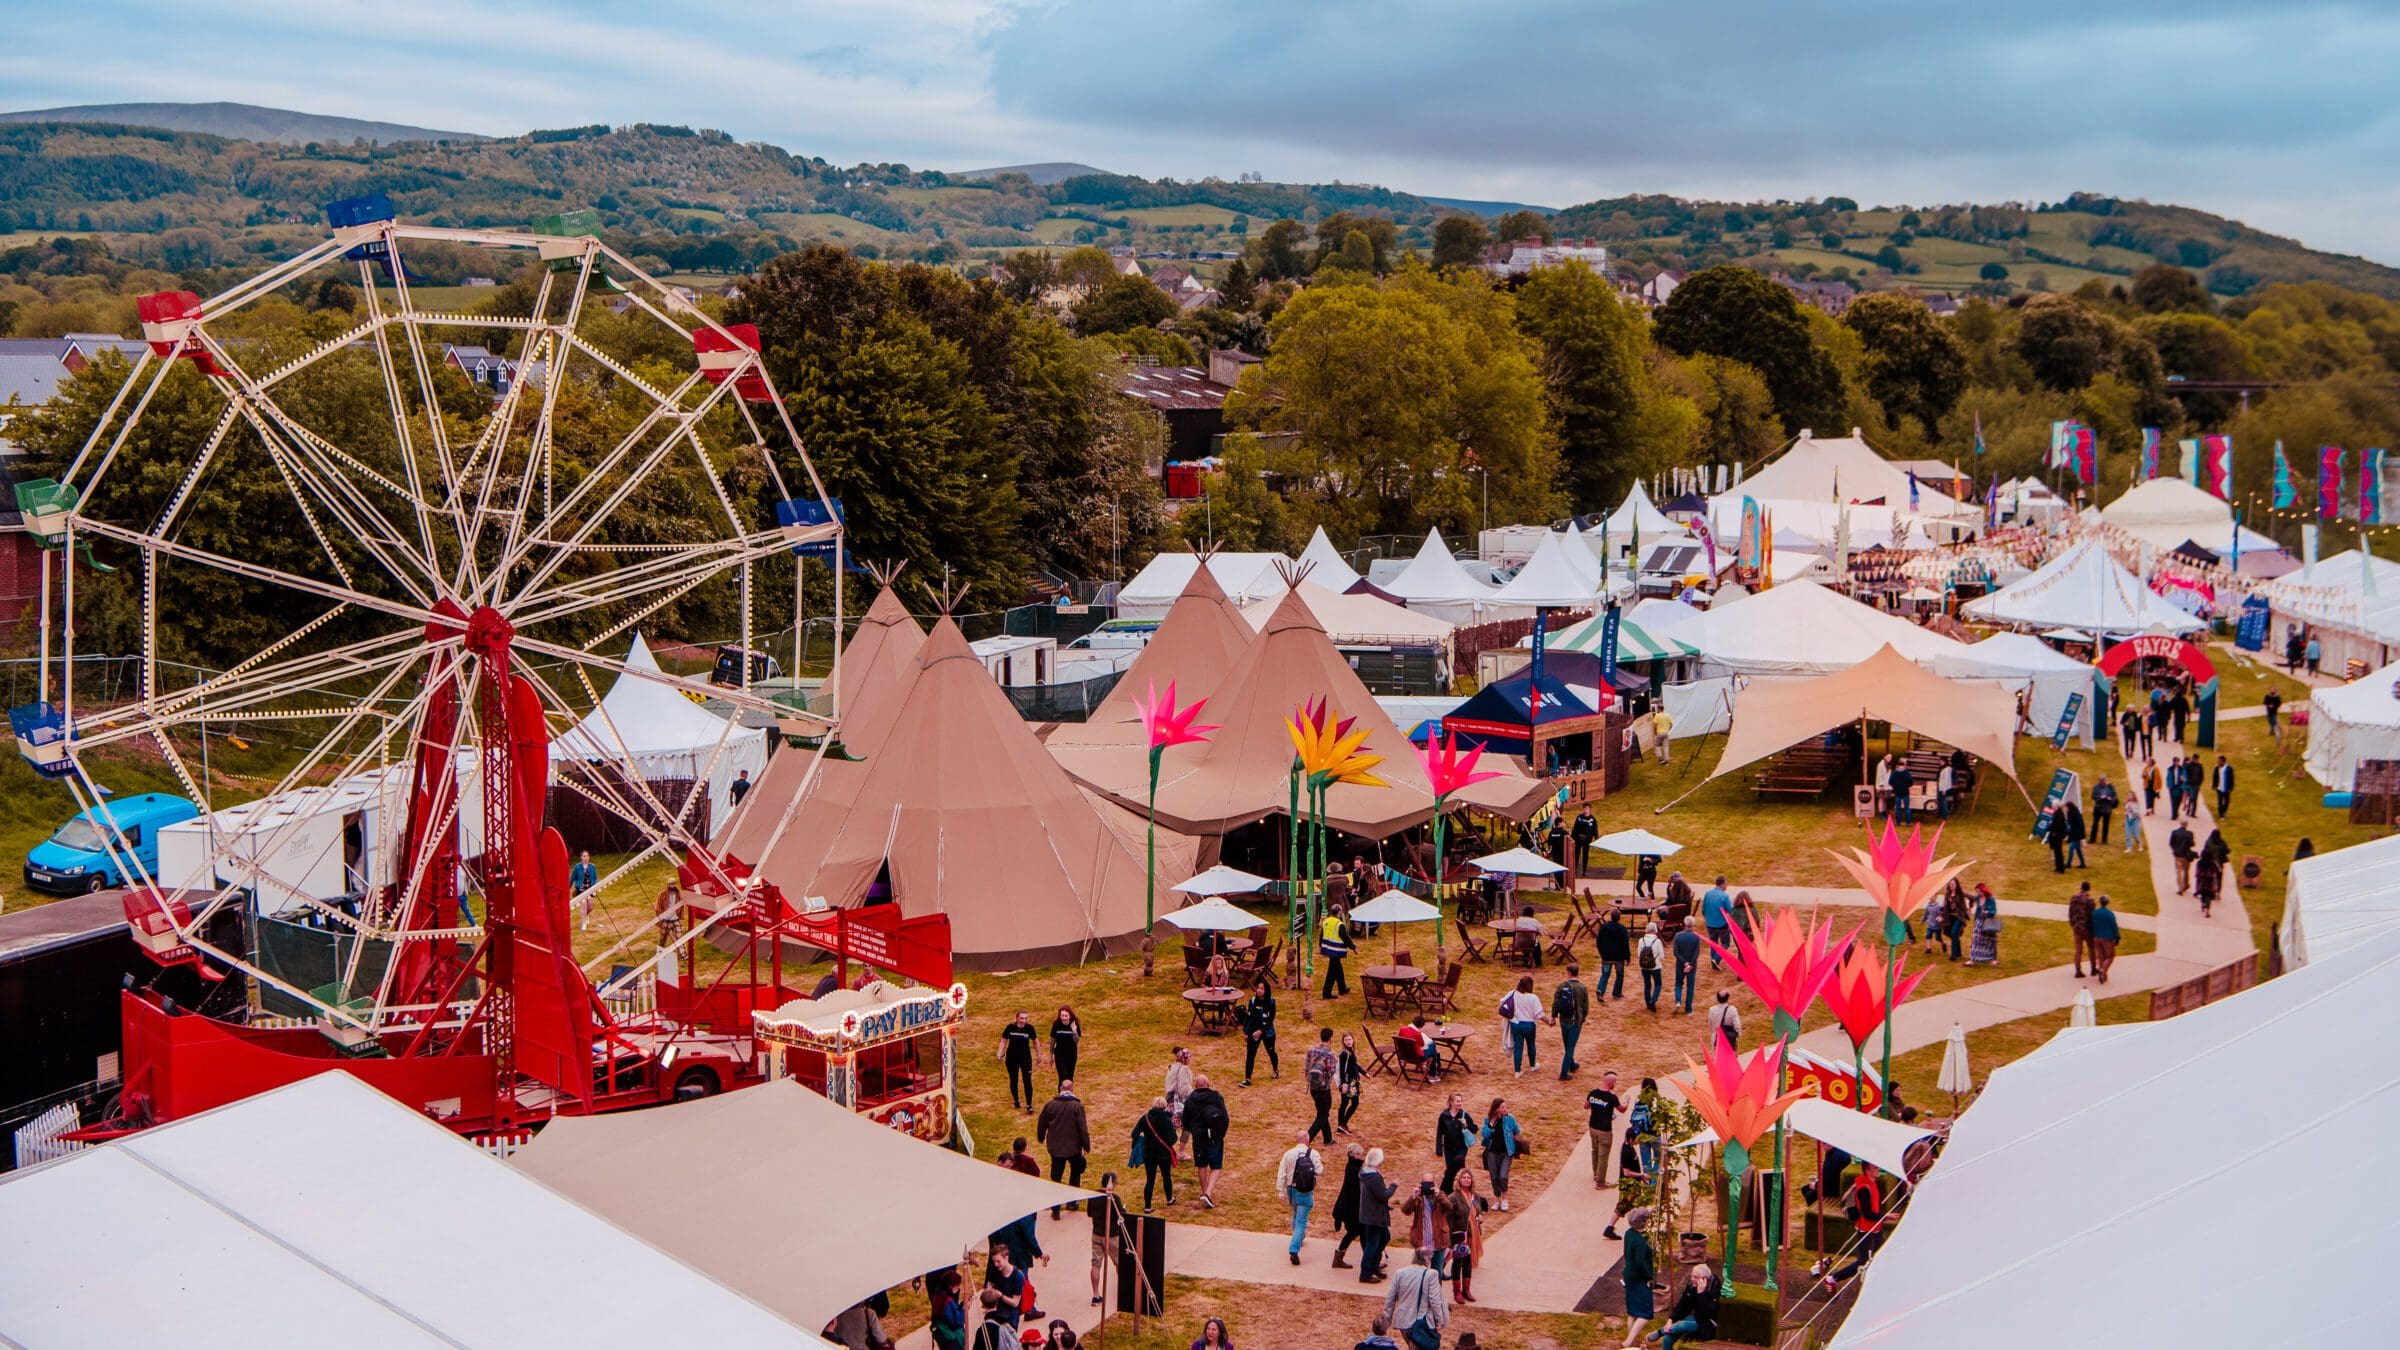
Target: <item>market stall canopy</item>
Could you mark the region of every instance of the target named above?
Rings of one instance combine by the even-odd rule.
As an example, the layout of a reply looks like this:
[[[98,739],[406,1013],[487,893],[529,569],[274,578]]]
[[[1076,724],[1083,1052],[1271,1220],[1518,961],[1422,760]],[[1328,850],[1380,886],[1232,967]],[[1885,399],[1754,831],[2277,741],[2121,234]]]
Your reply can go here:
[[[2230,552],[2236,528],[2232,508],[2227,502],[2179,478],[2161,477],[2139,483],[2098,512],[2101,521],[2160,551],[2172,550],[2186,540],[2198,540],[2214,551],[2220,544]],[[2267,537],[2245,528],[2241,530],[2242,552],[2279,552],[2282,546]]]
[[[799,1326],[821,1326],[852,1304],[958,1262],[961,1251],[1037,1209],[1075,1202],[1093,1193],[1030,1177],[920,1140],[836,1104],[787,1078],[742,1091],[648,1110],[554,1120],[511,1160],[517,1169],[659,1249],[705,1271]],[[595,1309],[612,1310],[620,1299],[598,1296],[609,1284],[584,1290]],[[622,1332],[591,1343],[628,1344]],[[740,1203],[728,1203],[728,1184],[737,1190]]]
[[[1811,1097],[1795,1104],[1784,1118],[1795,1132],[1848,1153],[1854,1159],[1869,1162],[1895,1176],[1905,1176],[1908,1149],[1936,1132],[1930,1129],[1886,1120],[1878,1115]],[[1719,1141],[1714,1130],[1705,1129],[1673,1146],[1681,1149]],[[1795,1045],[1791,1054],[1794,1064],[1811,1057]]]
[[[2400,927],[2400,835],[2387,837],[2293,862],[2287,872],[2286,901],[2278,933],[2279,947],[2287,970],[2330,959]]]
[[[1301,581],[1297,590],[1313,617],[1336,645],[1379,647],[1425,645],[1447,648],[1456,625],[1431,614],[1415,611],[1366,593],[1343,593],[1318,585],[1312,578]],[[1241,619],[1252,632],[1263,629],[1281,603],[1281,597],[1253,602],[1241,610]]]
[[[814,789],[797,802],[754,789],[721,842],[794,901],[819,897],[838,907],[862,904],[879,876],[888,876],[892,896],[907,917],[948,913],[957,960],[968,970],[1047,963],[1123,948],[1139,937],[1145,914],[1145,867],[1140,820],[1106,818],[1122,810],[1088,798],[1037,740],[970,649],[955,623],[945,616],[926,639],[916,661],[893,682],[891,729],[861,763],[825,761]],[[1159,876],[1167,882],[1193,872],[1195,845],[1161,832]],[[776,847],[767,857],[757,856],[771,837]]]
[[[1690,643],[1647,627],[1625,613],[1619,613],[1617,661],[1621,664],[1635,664],[1658,660],[1690,659],[1699,655],[1697,647]],[[1552,651],[1571,651],[1597,654],[1601,651],[1605,634],[1605,614],[1597,615],[1547,639],[1546,647]],[[1644,606],[1675,605],[1697,618],[1699,611],[1675,602],[1648,601]],[[1517,645],[1530,647],[1531,639],[1526,638]]]
[[[1175,891],[1193,895],[1214,896],[1257,893],[1273,884],[1271,880],[1228,866],[1220,864],[1169,888]]]
[[[2385,1032],[2400,973],[2400,933],[2385,933],[2348,951],[2170,1019],[2063,1031],[2030,1055],[1997,1070],[1951,1130],[1946,1147],[1873,1264],[1832,1346],[2007,1350],[2064,1338],[2085,1345],[2153,1346],[2389,1343],[2389,1309],[2375,1298],[2317,1299],[2300,1323],[2289,1301],[2259,1296],[2260,1234],[2306,1234],[2306,1278],[2320,1291],[2381,1289],[2400,1222],[2400,1173],[2381,1165],[2400,1079],[2400,1039]],[[2171,1272],[2172,1298],[2128,1299],[2127,1273]],[[2138,1141],[2092,1166],[2094,1140]]]
[[[1885,721],[1953,746],[2000,768],[2013,782],[2017,714],[2015,697],[2003,688],[1948,680],[1927,671],[1888,646],[1848,670],[1807,680],[1756,680],[1738,693],[1723,755],[1709,778],[1718,777],[1862,718]]]
[[[1162,694],[1172,683],[1180,704],[1209,696],[1235,664],[1254,635],[1208,569],[1194,568],[1183,590],[1151,638],[1086,722],[1063,724],[1052,733],[1052,742],[1107,741],[1140,734],[1137,701],[1154,688]]]
[[[1548,875],[1566,871],[1563,866],[1526,848],[1517,847],[1499,853],[1473,859],[1470,864],[1488,874]]]
[[[1440,917],[1440,912],[1432,905],[1397,889],[1390,889],[1356,907],[1347,915],[1353,923],[1393,924],[1428,921]]]
[[[0,1178],[0,1341],[24,1346],[253,1345],[576,1347],[637,1343],[823,1347],[828,1344],[690,1264],[618,1228],[347,1073],[335,1070]]]
[[[1345,593],[1364,579],[1334,546],[1321,524],[1317,528],[1297,561],[1309,567],[1305,579],[1335,593]]]
[[[2313,690],[2310,696],[2305,768],[2316,781],[2335,791],[2354,791],[2358,764],[2363,760],[2400,760],[2400,663],[2394,663],[2347,684]]]
[[[1410,608],[1456,624],[1470,624],[1503,617],[1529,617],[1529,608],[1495,613],[1492,604],[1493,588],[1469,575],[1444,544],[1438,530],[1430,530],[1418,552],[1407,565],[1379,586],[1399,598]]]
[[[1211,897],[1161,915],[1164,921],[1184,931],[1225,931],[1238,932],[1266,925],[1266,921],[1250,914],[1220,897]]]
[[[1199,555],[1189,552],[1162,552],[1118,590],[1117,617],[1128,619],[1162,618],[1185,592],[1194,573],[1200,570]],[[1219,551],[1208,556],[1207,569],[1224,595],[1238,605],[1279,594],[1285,589],[1277,564],[1288,566],[1291,560],[1279,553]]]
[[[1784,454],[1751,474],[1731,495],[1767,500],[1818,503],[1881,501],[1891,507],[1904,508],[1910,503],[1911,481],[1908,471],[1884,457],[1867,444],[1859,428],[1852,428],[1848,436],[1818,438],[1804,429]],[[1970,510],[1922,480],[1917,480],[1917,511],[1926,516],[1957,516]]]
[[[1614,832],[1595,841],[1595,846],[1605,851],[1628,856],[1669,856],[1681,851],[1682,845],[1646,830],[1637,828]]]
[[[2027,708],[2027,734],[2051,735],[2073,694],[2083,693],[2087,709],[2094,708],[2095,672],[2090,665],[2063,654],[2039,638],[2020,633],[1999,633],[1968,646],[1962,651],[1937,657],[1933,671],[1944,678],[1996,680],[2015,689],[2030,691]],[[2081,717],[2087,746],[2091,743],[2091,717]]]
[[[1706,661],[1734,672],[1749,675],[1815,675],[1848,669],[1888,646],[1918,664],[1929,666],[1940,656],[1964,651],[1965,645],[1849,599],[1811,581],[1778,586],[1703,612],[1698,645]]]
[[[2171,633],[2187,634],[2205,626],[2152,591],[2133,573],[2114,560],[2096,538],[2076,542],[2025,577],[1962,606],[1964,617],[1981,622],[2011,624],[2041,629],[2069,626],[2115,637],[2126,637],[2163,627]]]
[[[1442,734],[1464,746],[1481,746],[1496,756],[1520,757],[1530,752],[1537,713],[1532,704],[1535,686],[1530,666],[1487,685],[1439,719]],[[1540,707],[1537,714],[1542,725],[1586,719],[1576,730],[1590,732],[1595,710],[1572,690],[1561,675],[1546,669],[1540,682]]]
[[[730,786],[744,770],[756,781],[767,765],[766,728],[744,726],[710,712],[683,695],[684,684],[667,677],[638,631],[625,658],[624,667],[594,709],[550,742],[551,761],[623,765],[633,777],[648,781],[679,779],[708,785],[712,821],[722,819],[731,805]]]

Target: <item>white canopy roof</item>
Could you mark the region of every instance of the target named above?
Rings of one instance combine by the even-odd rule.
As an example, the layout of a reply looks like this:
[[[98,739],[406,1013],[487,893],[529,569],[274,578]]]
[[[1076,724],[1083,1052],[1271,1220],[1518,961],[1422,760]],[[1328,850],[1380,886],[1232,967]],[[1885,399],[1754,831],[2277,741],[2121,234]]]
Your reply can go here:
[[[2293,862],[2288,870],[2286,902],[2279,930],[2279,943],[2287,970],[2330,959],[2400,927],[2400,835],[2387,837]]]
[[[1361,580],[1361,576],[1333,545],[1324,529],[1320,524],[1297,560],[1311,566],[1305,576],[1307,580],[1336,593],[1346,592]]]
[[[1212,896],[1161,915],[1164,921],[1186,931],[1224,931],[1239,932],[1265,925],[1265,921],[1254,916],[1218,896]]]
[[[1529,875],[1547,875],[1564,871],[1565,867],[1524,847],[1516,847],[1502,852],[1473,859],[1471,864],[1486,873]]]
[[[1625,619],[1638,625],[1653,635],[1681,642],[1697,648],[1702,634],[1705,611],[1676,599],[1653,598],[1642,599],[1625,612]]]
[[[666,676],[640,634],[635,634],[622,671],[594,710],[550,743],[552,761],[629,762],[639,776],[647,780],[678,778],[709,781],[715,820],[731,806],[727,789],[741,771],[748,771],[754,780],[764,773],[767,729],[742,726],[708,711],[684,695],[685,684]]]
[[[1426,540],[1410,563],[1379,586],[1412,608],[1454,623],[1470,623],[1504,616],[1491,612],[1493,589],[1469,575],[1455,559],[1436,530],[1429,530]]]
[[[1399,606],[1371,593],[1343,593],[1318,585],[1313,573],[1298,586],[1301,599],[1326,635],[1337,645],[1378,646],[1396,643],[1446,644],[1456,625],[1436,615]],[[1242,617],[1254,631],[1263,631],[1281,603],[1280,592],[1276,598],[1257,600],[1241,608]]]
[[[1550,531],[1537,545],[1534,553],[1519,573],[1492,594],[1494,603],[1531,608],[1589,608],[1599,600],[1597,566],[1588,573],[1569,558],[1564,535]]]
[[[1850,668],[1888,644],[1908,659],[1929,668],[1939,656],[1963,653],[1967,645],[1854,601],[1813,582],[1801,581],[1778,586],[1703,612],[1698,645],[1705,660],[1736,672],[1753,675],[1822,674]]]
[[[2400,1039],[2384,1032],[2400,970],[2400,932],[2168,1020],[2063,1031],[2034,1054],[1998,1070],[1952,1130],[1947,1147],[1864,1278],[1857,1304],[1831,1343],[1836,1347],[1942,1347],[1946,1350],[2008,1350],[2063,1338],[2079,1344],[2149,1346],[2385,1343],[2388,1312],[2375,1298],[2315,1298],[2300,1324],[2289,1301],[2259,1296],[2261,1234],[2308,1234],[2306,1277],[2317,1290],[2375,1290],[2388,1276],[2388,1250],[2400,1230],[2400,1174],[2377,1164],[2388,1143],[2392,1100],[2400,1085]],[[2171,1298],[2127,1298],[2129,1272],[2170,1272]]]
[[[1428,921],[1439,917],[1439,911],[1433,906],[1398,889],[1389,889],[1360,905],[1348,915],[1353,922],[1391,924]]]
[[[1680,852],[1683,846],[1645,829],[1633,828],[1615,832],[1601,837],[1594,844],[1604,851],[1631,856],[1667,856]]]
[[[2138,484],[2099,511],[2101,520],[2160,550],[2172,549],[2190,539],[2216,552],[2230,552],[2235,526],[2232,509],[2227,502],[2181,479],[2161,477]],[[2242,531],[2242,551],[2280,551],[2281,546],[2267,537],[2246,529]]]
[[[1961,611],[1969,619],[2044,628],[2070,626],[2123,638],[2162,627],[2175,634],[2194,632],[2205,625],[2151,591],[2133,573],[2115,561],[2097,538],[2078,541],[2025,577],[1992,594],[1968,602]]]
[[[0,1179],[0,1341],[36,1347],[140,1344],[579,1347],[636,1344],[824,1346],[828,1343],[527,1177],[350,1075],[337,1070]]]
[[[1632,547],[1637,525],[1639,536],[1644,539],[1654,539],[1681,532],[1681,528],[1656,508],[1638,478],[1618,509],[1607,517],[1606,532],[1610,549],[1620,559]],[[1599,531],[1585,535],[1595,550],[1598,546]]]
[[[1198,570],[1198,555],[1188,552],[1161,552],[1119,590],[1117,617],[1132,619],[1163,618]],[[1278,596],[1286,589],[1275,565],[1290,561],[1277,552],[1217,552],[1209,558],[1208,570],[1227,598],[1237,606],[1263,598]]]
[[[1819,438],[1804,430],[1783,455],[1750,475],[1735,496],[1819,503],[1883,501],[1887,506],[1905,511],[1909,507],[1911,482],[1908,471],[1888,460],[1869,446],[1856,427],[1846,436]],[[1920,478],[1917,489],[1919,512],[1931,516],[1955,516],[1968,510]]]
[[[2351,549],[2320,560],[2310,572],[2295,570],[2262,585],[2261,592],[2269,596],[2278,614],[2356,630],[2389,642],[2400,641],[2400,562],[2369,555],[2363,562],[2359,550]],[[2365,593],[2365,574],[2371,569],[2375,579],[2375,595]]]
[[[2015,689],[2031,689],[2027,710],[2028,734],[2050,735],[2072,694],[2084,692],[2088,711],[2094,688],[2094,668],[2063,654],[2035,636],[2019,633],[1999,633],[1967,647],[1962,651],[1936,657],[1934,672],[1948,678],[1994,679]],[[2085,745],[2092,743],[2089,715],[2078,717]]]
[[[1220,864],[1171,887],[1176,891],[1192,895],[1213,896],[1256,893],[1271,885],[1270,879]]]
[[[2400,759],[2400,698],[2394,690],[2400,686],[2400,662],[2343,685],[2312,691],[2305,767],[2314,779],[2337,792],[2353,790],[2357,763],[2365,759]]]

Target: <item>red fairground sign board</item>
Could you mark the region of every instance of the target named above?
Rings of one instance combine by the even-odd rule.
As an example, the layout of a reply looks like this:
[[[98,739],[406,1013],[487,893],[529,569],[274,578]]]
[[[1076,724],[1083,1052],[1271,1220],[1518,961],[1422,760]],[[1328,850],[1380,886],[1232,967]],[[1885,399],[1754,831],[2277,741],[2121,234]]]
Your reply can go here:
[[[1794,1059],[1789,1070],[1790,1090],[1804,1092],[1838,1106],[1872,1112],[1880,1106],[1883,1097],[1880,1085],[1870,1079],[1864,1084],[1865,1100],[1862,1104],[1854,1098],[1860,1083],[1853,1070]]]

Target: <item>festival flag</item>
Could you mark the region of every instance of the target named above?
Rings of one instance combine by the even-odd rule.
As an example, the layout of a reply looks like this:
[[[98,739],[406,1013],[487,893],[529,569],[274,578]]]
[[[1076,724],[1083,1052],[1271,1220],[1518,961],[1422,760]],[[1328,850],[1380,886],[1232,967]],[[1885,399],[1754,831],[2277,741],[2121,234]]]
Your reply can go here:
[[[2321,447],[2320,470],[2318,489],[2318,515],[2321,520],[2335,520],[2339,518],[2341,489],[2346,452],[2338,446],[2328,445]]]
[[[2378,448],[2363,451],[2361,456],[2358,495],[2358,518],[2362,525],[2380,524],[2380,487],[2385,451]]]
[[[2046,470],[2055,470],[2063,465],[2068,423],[2064,421],[2052,421],[2049,447],[2043,464]]]
[[[2142,429],[2142,456],[2141,477],[2144,482],[2156,478],[2159,471],[2159,455],[2162,431],[2155,427],[2147,427]]]
[[[2222,434],[2202,436],[2203,456],[2207,477],[2206,486],[2210,492],[2224,500],[2231,500],[2231,436]]]
[[[2359,533],[2360,550],[2362,573],[2362,594],[2371,598],[2377,594],[2377,580],[2368,532],[2362,527]]]
[[[1919,482],[1916,473],[1911,469],[1907,471],[1909,484],[1909,509],[1912,514],[1920,510]]]
[[[2296,493],[2289,464],[2282,444],[2279,439],[2274,446],[2274,468],[2273,507],[2278,510],[2291,508],[2296,498]]]
[[[2097,442],[2096,430],[2088,426],[2077,424],[2074,429],[2075,465],[2080,481],[2087,486],[2096,486],[2098,481]]]
[[[2193,438],[2179,439],[2179,475],[2183,480],[2196,486],[2199,482],[2199,441]]]
[[[2319,526],[2313,523],[2301,526],[2303,549],[2303,584],[2313,584],[2313,570],[2318,556]]]
[[[1976,456],[1981,457],[1986,453],[1986,444],[1980,421],[1980,413],[1978,409],[1974,415],[1973,444],[1973,451]]]
[[[1987,533],[1997,529],[1998,520],[1997,489],[1999,485],[1999,476],[1995,473],[1992,481],[1987,488],[1985,496],[1985,528]]]
[[[2241,549],[2243,512],[2237,508],[2233,515],[2232,536],[2229,569],[2238,575]]]

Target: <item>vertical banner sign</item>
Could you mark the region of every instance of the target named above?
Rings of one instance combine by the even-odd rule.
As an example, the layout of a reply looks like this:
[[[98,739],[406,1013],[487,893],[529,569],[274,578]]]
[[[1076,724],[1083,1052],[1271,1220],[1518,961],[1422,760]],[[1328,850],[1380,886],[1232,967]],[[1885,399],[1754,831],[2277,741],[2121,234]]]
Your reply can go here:
[[[2096,431],[2092,427],[2077,425],[2075,435],[2076,467],[2080,481],[2087,486],[2096,486],[2098,478]]]
[[[1997,529],[1998,521],[1997,491],[1999,484],[1999,479],[1996,473],[1985,494],[1985,529],[1987,533]]]
[[[2313,524],[2303,524],[2301,531],[2303,546],[2303,584],[2311,584],[2313,580],[2313,571],[2318,555],[2319,525]]]
[[[1620,608],[1611,603],[1605,611],[1601,644],[1601,678],[1604,694],[1615,689],[1618,659],[1620,620]]]
[[[2358,519],[2362,525],[2380,524],[2380,488],[2385,451],[2381,449],[2369,449],[2362,452],[2359,468],[2358,497]]]
[[[2272,507],[2278,510],[2288,509],[2295,503],[2296,495],[2292,472],[2281,441],[2277,440],[2274,446],[2274,481]]]
[[[2264,595],[2253,594],[2244,599],[2236,632],[2236,646],[2243,650],[2256,652],[2264,649],[2270,628],[2272,604]]]
[[[2142,429],[2142,453],[2141,478],[2145,481],[2156,478],[2159,470],[2159,456],[2162,433],[2160,428],[2147,427]]]
[[[2070,694],[2051,739],[2053,751],[2063,751],[2074,729],[2085,698],[2084,693],[2079,690]]]
[[[2238,575],[2240,566],[2243,513],[2239,508],[2233,512],[2232,535],[2228,566],[2231,571]]]
[[[2036,842],[2043,839],[2050,817],[2072,794],[2080,801],[2079,778],[2074,771],[2063,768],[2054,770],[2054,775],[2037,814],[2031,836]]]
[[[2231,496],[2231,439],[2229,435],[2216,434],[2202,437],[2207,478],[2206,488],[2221,499],[2229,501]]]
[[[2346,452],[2339,446],[2326,445],[2321,448],[2318,487],[2318,515],[2321,520],[2337,520],[2340,514],[2341,485]]]
[[[1529,665],[1529,725],[1538,721],[1541,698],[1541,686],[1544,672],[1547,624],[1549,609],[1537,607],[1533,622],[1531,658]]]
[[[2054,421],[2051,426],[2049,447],[2044,460],[2045,470],[2054,470],[2062,466],[2067,438],[2069,423],[2062,421]]]
[[[1986,445],[1980,421],[1980,413],[1978,409],[1974,414],[1973,433],[1973,451],[1976,456],[1981,457],[1986,453]]]
[[[2179,475],[2183,480],[2196,486],[2199,482],[2199,441],[2194,438],[2185,438],[2178,441],[2179,459]]]

